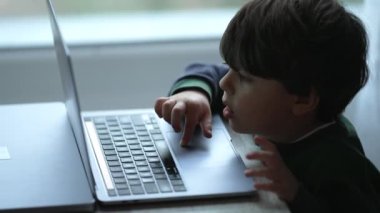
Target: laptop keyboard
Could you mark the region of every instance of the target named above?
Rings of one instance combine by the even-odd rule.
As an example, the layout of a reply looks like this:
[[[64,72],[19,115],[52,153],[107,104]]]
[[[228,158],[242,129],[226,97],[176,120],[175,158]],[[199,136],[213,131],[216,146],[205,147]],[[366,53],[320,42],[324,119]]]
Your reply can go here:
[[[98,117],[91,118],[95,126],[112,179],[115,189],[108,190],[109,196],[119,196],[165,193],[185,192],[186,188],[177,169],[157,122],[156,117],[152,114],[133,114],[135,115]]]

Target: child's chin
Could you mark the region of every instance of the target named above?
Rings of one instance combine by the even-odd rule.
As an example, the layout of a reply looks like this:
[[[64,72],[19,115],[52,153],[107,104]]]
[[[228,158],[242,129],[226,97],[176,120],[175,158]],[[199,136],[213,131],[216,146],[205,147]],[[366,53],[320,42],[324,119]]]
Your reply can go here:
[[[237,124],[235,123],[230,119],[229,121],[229,125],[233,131],[236,131],[234,132],[245,134],[250,133],[247,129],[243,128]]]

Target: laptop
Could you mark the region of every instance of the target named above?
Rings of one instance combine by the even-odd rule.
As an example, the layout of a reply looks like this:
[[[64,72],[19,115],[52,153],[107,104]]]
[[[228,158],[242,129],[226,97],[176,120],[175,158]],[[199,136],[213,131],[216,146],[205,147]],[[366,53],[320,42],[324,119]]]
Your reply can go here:
[[[58,211],[67,212],[68,210],[80,212],[87,211],[93,211],[95,200],[90,189],[88,180],[81,163],[81,159],[73,133],[67,117],[66,108],[63,103],[55,102],[47,103],[11,104],[0,106],[0,139],[0,212],[45,212]]]
[[[81,111],[75,83],[75,77],[68,49],[61,35],[53,6],[50,0],[47,0],[56,53],[66,101],[67,112],[81,156],[90,187],[97,201],[104,205],[108,205],[132,202],[149,202],[167,200],[246,195],[254,192],[252,179],[244,176],[245,165],[237,152],[233,148],[230,137],[220,116],[213,116],[213,137],[210,139],[204,138],[198,130],[187,148],[180,146],[181,133],[177,133],[162,119],[158,118],[153,109],[135,109],[100,111]]]

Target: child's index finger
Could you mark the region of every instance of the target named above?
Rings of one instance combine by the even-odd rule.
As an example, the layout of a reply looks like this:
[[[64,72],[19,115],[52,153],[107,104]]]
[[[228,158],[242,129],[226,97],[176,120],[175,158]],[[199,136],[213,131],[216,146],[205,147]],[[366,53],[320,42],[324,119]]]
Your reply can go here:
[[[273,143],[266,139],[266,138],[259,136],[254,136],[253,141],[254,139],[255,144],[261,148],[262,150],[266,150],[271,151],[276,150],[276,148]]]

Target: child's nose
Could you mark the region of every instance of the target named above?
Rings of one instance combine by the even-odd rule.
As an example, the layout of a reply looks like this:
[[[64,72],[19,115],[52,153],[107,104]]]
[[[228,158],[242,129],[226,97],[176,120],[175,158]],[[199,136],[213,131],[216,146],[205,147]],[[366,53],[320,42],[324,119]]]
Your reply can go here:
[[[220,80],[219,84],[220,88],[229,94],[233,93],[233,87],[232,76],[232,72],[230,69],[225,76]]]

